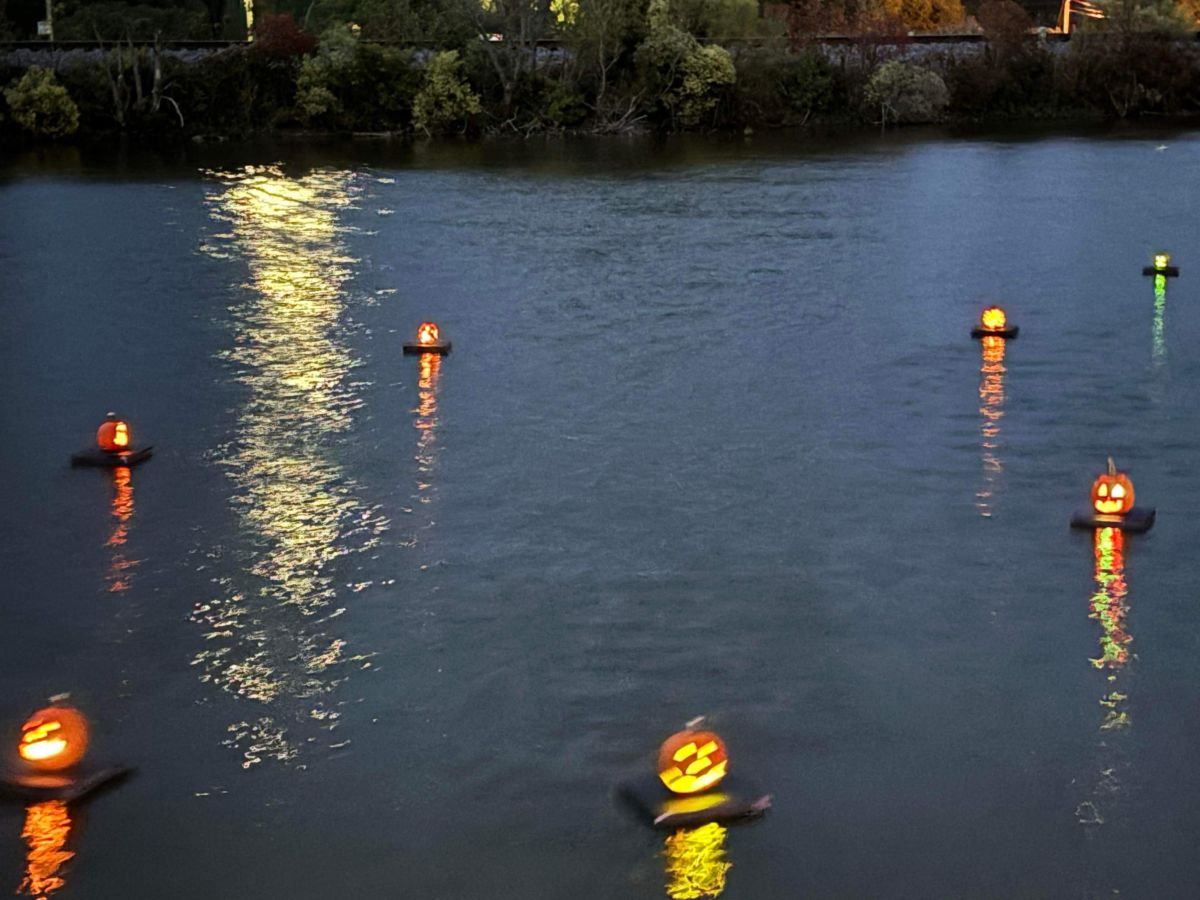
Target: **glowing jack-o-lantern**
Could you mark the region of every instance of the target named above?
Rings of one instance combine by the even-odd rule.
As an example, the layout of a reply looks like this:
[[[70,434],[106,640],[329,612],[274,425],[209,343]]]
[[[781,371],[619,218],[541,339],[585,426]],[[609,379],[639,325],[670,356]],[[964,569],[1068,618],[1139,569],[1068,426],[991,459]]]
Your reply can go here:
[[[97,443],[101,450],[112,452],[119,452],[125,450],[129,447],[131,435],[128,423],[118,419],[115,414],[110,412],[107,416],[106,420],[99,428],[97,432]]]
[[[1007,323],[1007,319],[1005,311],[1001,308],[997,306],[991,306],[984,309],[981,315],[980,324],[983,329],[991,331],[997,331],[1004,330]]]
[[[423,346],[429,346],[436,345],[439,341],[439,328],[434,322],[422,322],[418,328],[417,333],[417,343]]]
[[[1091,495],[1093,506],[1096,512],[1103,515],[1123,515],[1129,512],[1134,503],[1134,487],[1127,474],[1117,471],[1111,456],[1108,460],[1108,471],[1097,478],[1092,487]]]
[[[88,729],[86,718],[77,710],[67,706],[52,706],[37,711],[22,726],[18,750],[19,756],[32,768],[43,771],[54,771],[68,768],[79,762],[87,751]]]
[[[1170,255],[1165,252],[1159,252],[1154,254],[1153,259],[1153,267],[1157,270],[1164,270],[1170,266]]]
[[[678,794],[693,794],[715,786],[725,777],[727,770],[727,757],[725,745],[718,735],[710,731],[689,729],[673,734],[661,745],[658,756],[658,771],[660,779],[669,790]]]

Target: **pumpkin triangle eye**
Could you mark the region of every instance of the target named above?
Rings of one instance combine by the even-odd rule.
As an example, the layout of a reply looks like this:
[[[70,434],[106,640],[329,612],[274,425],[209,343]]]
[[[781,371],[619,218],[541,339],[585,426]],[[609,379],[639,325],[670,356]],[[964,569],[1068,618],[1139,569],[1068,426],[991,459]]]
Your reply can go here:
[[[1125,495],[1125,490],[1123,486],[1118,484],[1112,488],[1111,495],[1114,499],[1122,499]]]
[[[1105,482],[1099,485],[1097,492],[1098,497],[1107,497],[1109,492],[1108,486]]]

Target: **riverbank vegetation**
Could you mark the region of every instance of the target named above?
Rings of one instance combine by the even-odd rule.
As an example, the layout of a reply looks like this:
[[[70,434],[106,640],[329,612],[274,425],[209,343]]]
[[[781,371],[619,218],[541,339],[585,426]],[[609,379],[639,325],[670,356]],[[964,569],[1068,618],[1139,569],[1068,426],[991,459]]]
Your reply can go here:
[[[1012,0],[986,0],[969,14],[959,0],[461,0],[277,0],[269,13],[258,3],[251,41],[215,51],[169,52],[165,40],[245,34],[243,8],[225,0],[145,0],[143,4],[65,2],[55,24],[56,34],[100,41],[101,50],[0,56],[0,136],[57,138],[113,132],[218,139],[268,131],[526,135],[548,131],[707,130],[786,127],[830,121],[889,125],[955,119],[1176,115],[1200,112],[1200,46],[1195,42],[1195,0],[1103,0],[1106,17],[1079,30],[1068,44],[1044,39],[1027,10]],[[913,29],[983,33],[986,41],[915,45],[908,37]],[[0,0],[8,35],[21,33],[16,0]]]

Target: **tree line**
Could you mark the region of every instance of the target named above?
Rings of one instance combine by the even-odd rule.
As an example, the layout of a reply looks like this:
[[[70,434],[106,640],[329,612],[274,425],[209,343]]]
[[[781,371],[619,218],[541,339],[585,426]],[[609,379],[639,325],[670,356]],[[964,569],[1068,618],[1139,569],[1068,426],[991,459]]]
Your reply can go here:
[[[246,9],[227,0],[146,0],[139,4],[69,1],[55,5],[55,36],[103,41],[105,52],[62,57],[53,72],[0,61],[0,136],[58,136],[126,131],[166,136],[225,137],[275,130],[452,134],[771,128],[826,122],[899,124],[954,119],[1190,114],[1200,110],[1200,61],[1193,36],[1196,0],[1101,0],[1108,17],[1086,24],[1065,49],[1039,38],[1028,10],[1012,0],[987,0],[969,13],[960,0],[337,0],[276,0],[255,6],[247,44],[193,59],[132,41],[246,35]],[[980,31],[985,43],[916,51],[906,43],[911,30]],[[13,37],[30,14],[24,0],[0,0],[3,28]],[[849,36],[838,46],[819,40],[832,32]]]

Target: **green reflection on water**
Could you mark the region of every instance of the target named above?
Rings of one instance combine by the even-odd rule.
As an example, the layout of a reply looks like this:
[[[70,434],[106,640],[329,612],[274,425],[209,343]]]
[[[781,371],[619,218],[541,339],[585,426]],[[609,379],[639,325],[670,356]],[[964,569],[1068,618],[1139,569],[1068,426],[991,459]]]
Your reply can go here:
[[[1160,366],[1166,362],[1167,350],[1165,335],[1165,310],[1167,278],[1162,274],[1154,276],[1155,309],[1153,321],[1152,340],[1153,361]]]
[[[267,705],[288,699],[292,723],[267,714],[231,724],[227,743],[242,751],[244,767],[268,758],[287,761],[297,755],[299,742],[288,733],[301,722],[332,730],[340,715],[321,700],[345,678],[348,664],[369,667],[366,655],[349,655],[344,640],[329,633],[329,622],[344,612],[335,581],[338,558],[376,546],[389,525],[376,508],[366,505],[336,459],[336,439],[350,431],[362,388],[349,377],[357,362],[346,339],[346,287],[357,261],[345,249],[339,215],[351,205],[356,191],[352,174],[325,169],[292,179],[275,167],[248,167],[243,171],[207,173],[220,185],[209,197],[211,217],[229,228],[203,249],[215,258],[243,260],[250,273],[243,302],[233,308],[234,346],[224,355],[248,393],[238,414],[235,439],[219,459],[234,487],[231,501],[253,548],[247,560],[235,560],[236,573],[219,577],[220,594],[195,608],[193,619],[205,629],[205,645],[192,662],[202,670],[201,678],[237,696]]]

